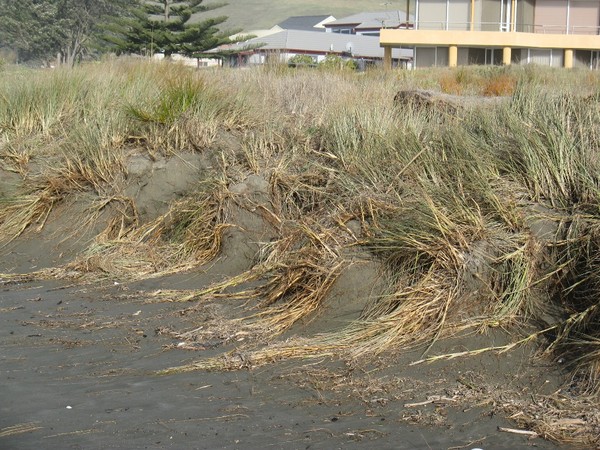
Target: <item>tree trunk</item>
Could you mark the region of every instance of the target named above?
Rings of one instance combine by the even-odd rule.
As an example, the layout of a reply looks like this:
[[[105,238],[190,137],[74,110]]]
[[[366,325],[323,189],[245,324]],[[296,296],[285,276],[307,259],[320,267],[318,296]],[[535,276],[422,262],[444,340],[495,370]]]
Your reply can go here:
[[[170,17],[170,8],[171,0],[164,0],[164,7],[165,5],[164,14],[165,22],[169,21]]]
[[[68,63],[69,67],[73,68],[75,64],[76,59],[79,55],[82,49],[81,47],[81,43],[79,39],[80,38],[76,38],[73,43],[72,47],[70,50],[69,59]]]

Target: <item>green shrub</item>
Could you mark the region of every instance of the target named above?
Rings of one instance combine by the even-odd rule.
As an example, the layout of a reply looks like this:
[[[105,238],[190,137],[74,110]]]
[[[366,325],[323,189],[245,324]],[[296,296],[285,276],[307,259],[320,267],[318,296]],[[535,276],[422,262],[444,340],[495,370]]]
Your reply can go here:
[[[288,60],[288,65],[291,67],[308,67],[315,66],[315,61],[312,56],[307,55],[299,54],[294,56]]]
[[[324,60],[319,63],[319,67],[326,69],[341,70],[357,70],[358,66],[355,60],[349,59],[345,60],[339,56],[330,54],[326,56]]]

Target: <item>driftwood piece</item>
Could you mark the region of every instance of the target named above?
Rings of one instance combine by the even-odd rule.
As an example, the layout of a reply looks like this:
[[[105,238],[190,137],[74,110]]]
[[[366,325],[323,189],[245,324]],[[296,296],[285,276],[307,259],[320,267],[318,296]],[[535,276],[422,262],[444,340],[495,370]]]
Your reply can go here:
[[[400,91],[394,96],[394,105],[409,105],[416,109],[429,111],[436,110],[452,114],[456,114],[461,107],[457,102],[453,101],[451,96],[444,94],[439,94],[432,91],[416,89],[412,90],[406,90]]]
[[[537,432],[527,430],[517,429],[502,427],[498,427],[498,431],[529,436],[529,438],[535,438],[539,436]]]
[[[510,97],[504,96],[490,97],[462,95],[453,95],[429,90],[413,89],[398,91],[394,97],[394,104],[397,106],[409,105],[415,109],[427,111],[439,111],[453,115],[457,114],[464,110],[476,107],[491,107],[502,102],[508,101]]]

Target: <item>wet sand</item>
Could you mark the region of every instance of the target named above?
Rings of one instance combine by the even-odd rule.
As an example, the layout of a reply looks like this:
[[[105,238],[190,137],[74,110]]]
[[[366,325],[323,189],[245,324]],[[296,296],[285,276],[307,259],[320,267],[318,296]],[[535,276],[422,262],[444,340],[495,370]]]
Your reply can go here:
[[[0,375],[2,382],[0,405],[0,449],[214,449],[257,448],[318,449],[352,448],[405,449],[479,448],[490,449],[559,448],[545,440],[499,431],[498,427],[515,427],[497,412],[497,406],[489,403],[477,406],[464,395],[465,378],[498,389],[515,390],[527,395],[555,390],[558,378],[539,366],[526,371],[531,358],[529,348],[500,356],[495,355],[412,367],[406,365],[421,354],[389,355],[386,360],[365,365],[327,360],[284,362],[254,369],[229,372],[194,372],[159,376],[154,372],[225,351],[228,345],[215,342],[198,344],[198,351],[181,350],[170,331],[196,328],[212,310],[197,308],[184,313],[185,305],[173,303],[148,303],[139,292],[161,288],[180,289],[203,283],[203,274],[184,274],[140,283],[70,286],[50,281],[0,285]],[[216,309],[220,315],[234,314],[235,305],[223,304]],[[514,376],[517,365],[525,375]]]

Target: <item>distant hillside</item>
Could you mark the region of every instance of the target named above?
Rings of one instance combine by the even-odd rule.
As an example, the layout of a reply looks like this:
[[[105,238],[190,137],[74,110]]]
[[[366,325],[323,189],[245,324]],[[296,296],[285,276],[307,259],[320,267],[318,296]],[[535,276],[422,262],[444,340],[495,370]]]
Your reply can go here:
[[[406,0],[395,1],[377,0],[330,0],[326,1],[320,0],[230,0],[228,5],[205,14],[201,14],[198,19],[224,15],[229,17],[228,21],[222,25],[221,29],[241,28],[244,32],[255,29],[266,29],[271,27],[291,16],[329,14],[339,18],[359,12],[365,11],[404,10]],[[203,4],[208,5],[221,2],[213,0],[208,0]]]

